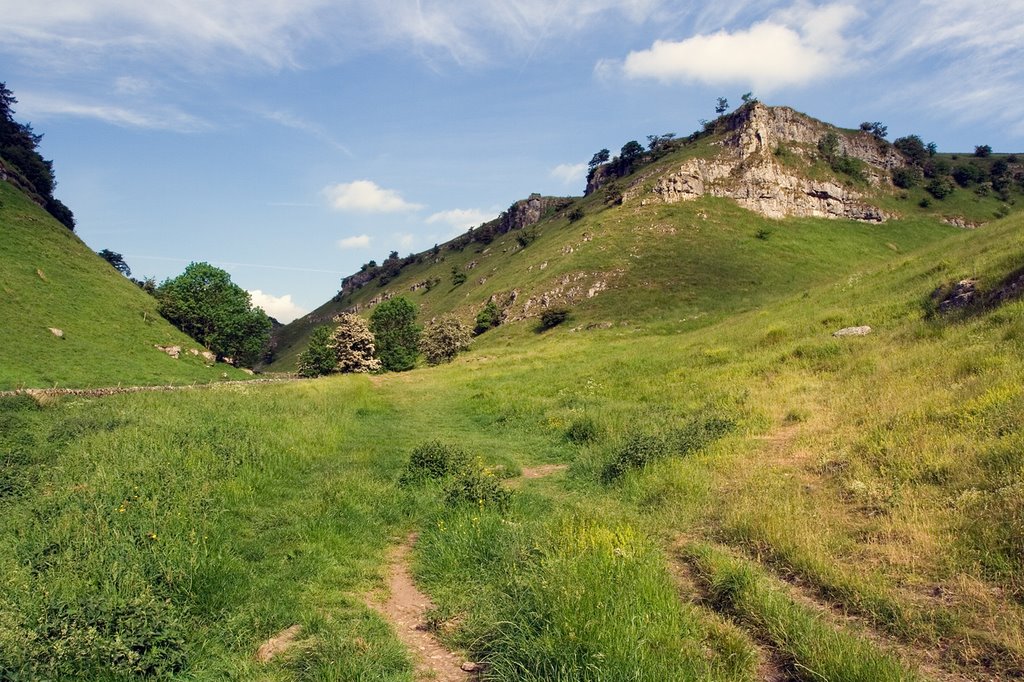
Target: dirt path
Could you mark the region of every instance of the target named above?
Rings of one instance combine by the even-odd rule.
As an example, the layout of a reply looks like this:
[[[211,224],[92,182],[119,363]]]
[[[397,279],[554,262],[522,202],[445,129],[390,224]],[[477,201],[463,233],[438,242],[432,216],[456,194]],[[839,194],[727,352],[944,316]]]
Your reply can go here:
[[[476,676],[463,668],[477,669],[473,663],[464,663],[464,659],[443,647],[427,629],[425,613],[434,606],[429,597],[419,590],[412,578],[409,568],[409,554],[417,539],[414,533],[392,550],[389,563],[388,594],[386,601],[367,598],[367,604],[386,618],[393,626],[399,638],[413,654],[415,658],[417,680],[432,680],[436,682],[464,682],[475,680]]]
[[[706,613],[709,618],[722,622],[744,633],[756,651],[757,661],[756,679],[760,682],[794,682],[799,679],[787,672],[784,657],[772,647],[770,643],[755,637],[745,628],[736,623],[732,619],[713,608],[709,602],[704,584],[695,574],[691,566],[681,554],[683,542],[679,541],[670,555],[669,569],[675,583],[680,598],[693,604]]]

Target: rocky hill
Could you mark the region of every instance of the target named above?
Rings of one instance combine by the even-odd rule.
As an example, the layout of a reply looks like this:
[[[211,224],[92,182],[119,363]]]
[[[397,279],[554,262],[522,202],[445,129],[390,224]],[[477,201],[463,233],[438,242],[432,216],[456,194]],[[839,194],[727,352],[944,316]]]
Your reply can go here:
[[[750,289],[783,273],[764,259],[783,258],[790,274],[794,258],[806,258],[792,284],[846,268],[855,269],[864,257],[878,258],[906,237],[904,247],[951,235],[950,225],[977,226],[1011,209],[1012,200],[1021,194],[1020,182],[998,191],[981,184],[952,191],[953,180],[943,176],[952,193],[939,200],[925,189],[927,172],[951,174],[956,157],[930,156],[923,169],[896,146],[869,130],[841,129],[787,108],[752,102],[707,124],[704,129],[685,138],[660,138],[625,163],[620,156],[594,168],[584,197],[530,197],[513,203],[503,215],[427,252],[401,259],[395,257],[344,279],[339,293],[317,310],[275,332],[273,369],[291,369],[311,330],[344,311],[368,314],[377,303],[395,296],[408,296],[420,306],[422,320],[452,311],[470,322],[487,302],[498,305],[505,323],[526,322],[555,307],[571,309],[577,327],[602,326],[638,320],[656,320],[680,301],[690,301],[686,314],[698,318],[710,307],[701,303],[709,297],[743,306],[758,298]],[[920,178],[912,187],[894,186],[892,177],[903,169]],[[816,245],[797,244],[797,227],[813,229],[799,234]],[[1007,166],[1010,178],[1024,173],[1016,162]],[[763,278],[744,279],[743,272],[762,272]]]

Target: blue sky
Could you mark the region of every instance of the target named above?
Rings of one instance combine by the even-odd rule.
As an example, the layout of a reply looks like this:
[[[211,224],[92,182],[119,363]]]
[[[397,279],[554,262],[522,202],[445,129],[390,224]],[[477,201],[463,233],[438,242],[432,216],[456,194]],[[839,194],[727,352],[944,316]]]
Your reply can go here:
[[[985,143],[1000,151],[1024,151],[1024,0],[970,2],[947,0],[832,2],[748,0],[714,3],[679,0],[158,0],[0,0],[0,77],[19,99],[15,116],[45,134],[41,151],[55,162],[59,197],[75,211],[79,234],[92,248],[122,252],[136,276],[174,277],[193,259],[221,265],[273,315],[286,322],[334,295],[341,278],[371,259],[423,250],[489,218],[529,193],[580,195],[587,161],[595,151],[661,133],[689,134],[714,113],[715,97],[726,96],[734,106],[748,90],[769,104],[787,104],[823,120],[852,127],[865,120],[886,122],[892,138],[915,132],[945,151],[964,151]]]

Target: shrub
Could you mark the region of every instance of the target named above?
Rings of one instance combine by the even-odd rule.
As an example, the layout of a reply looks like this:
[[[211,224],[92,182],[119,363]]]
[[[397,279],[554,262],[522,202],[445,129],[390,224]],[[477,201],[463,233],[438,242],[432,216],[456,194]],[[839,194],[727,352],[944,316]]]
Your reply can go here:
[[[895,139],[893,144],[912,164],[921,165],[930,155],[928,149],[919,136],[915,135],[908,136]]]
[[[482,507],[487,506],[495,506],[503,509],[511,499],[512,495],[511,491],[503,487],[499,479],[490,471],[484,468],[478,460],[459,470],[446,486],[445,495],[445,502],[447,506],[456,506],[467,503]]]
[[[576,222],[582,219],[586,215],[581,207],[576,207],[567,215],[569,222]]]
[[[458,286],[462,284],[467,280],[467,276],[465,272],[460,271],[457,266],[453,265],[451,269],[452,281],[452,286]]]
[[[333,330],[328,324],[316,328],[312,333],[307,349],[299,355],[298,361],[299,367],[299,375],[303,377],[315,377],[328,374],[335,370],[336,360],[334,349],[330,346]]]
[[[926,191],[935,198],[941,200],[950,195],[954,190],[953,185],[946,178],[935,178],[928,183],[925,187]]]
[[[545,331],[559,325],[568,318],[568,310],[561,308],[551,308],[542,313],[540,320],[539,331]]]
[[[421,330],[415,323],[418,308],[404,297],[396,297],[380,303],[371,314],[369,327],[374,337],[377,355],[384,371],[405,371],[413,368],[418,354],[419,337]]]
[[[595,441],[600,437],[600,430],[594,419],[590,417],[580,417],[572,421],[566,430],[564,436],[567,441],[577,444],[583,444]]]
[[[649,464],[670,454],[669,441],[661,435],[640,433],[635,433],[628,436],[624,442],[614,455],[611,461],[606,464],[601,473],[601,480],[605,483],[613,482],[631,470],[643,468]]]
[[[476,316],[474,332],[475,336],[481,334],[492,328],[499,326],[501,323],[501,312],[493,300],[488,302],[482,310]]]
[[[920,181],[922,176],[920,170],[912,166],[897,168],[892,171],[892,180],[894,185],[903,189],[909,189],[917,185]]]
[[[981,167],[974,163],[968,163],[956,166],[952,171],[952,176],[958,185],[965,188],[977,183],[982,182],[985,178],[985,172]]]
[[[421,482],[428,480],[439,480],[455,475],[469,466],[470,459],[467,453],[457,447],[435,440],[422,443],[411,452],[409,460],[399,480],[402,485]]]
[[[990,156],[992,152],[992,149],[990,145],[979,145],[975,147],[974,156],[981,158],[985,158]]]
[[[344,373],[358,373],[378,371],[381,367],[380,361],[375,357],[375,347],[374,338],[367,324],[362,318],[350,313],[342,313],[335,318],[337,326],[331,336],[329,346],[335,354],[335,370]]]
[[[430,365],[435,365],[450,362],[459,353],[469,349],[471,338],[471,334],[469,328],[457,318],[447,314],[427,324],[423,331],[420,342],[420,348]]]

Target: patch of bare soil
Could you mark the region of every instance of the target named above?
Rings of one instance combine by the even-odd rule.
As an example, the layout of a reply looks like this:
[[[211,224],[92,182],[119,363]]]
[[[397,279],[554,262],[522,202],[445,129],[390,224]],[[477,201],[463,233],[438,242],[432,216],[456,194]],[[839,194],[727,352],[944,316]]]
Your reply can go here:
[[[256,654],[256,660],[262,663],[268,662],[278,655],[283,653],[294,646],[298,637],[301,632],[301,626],[296,624],[280,632],[273,637],[269,639],[260,646]]]
[[[506,486],[513,489],[520,487],[525,480],[533,480],[547,477],[566,470],[569,465],[561,464],[548,464],[531,467],[524,467],[519,477],[506,482]]]
[[[380,613],[392,624],[399,638],[413,654],[415,658],[417,680],[431,680],[435,682],[465,682],[475,680],[476,676],[466,669],[477,671],[478,665],[470,663],[443,647],[429,630],[426,614],[434,606],[429,597],[419,590],[415,584],[409,569],[409,555],[417,537],[414,533],[403,543],[392,550],[387,581],[388,595],[385,601],[368,598],[367,604]]]

